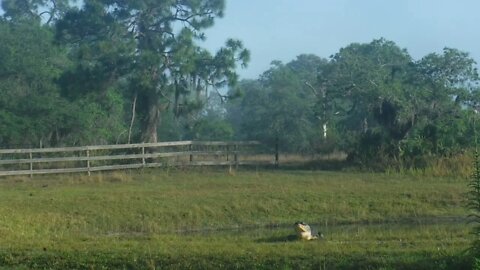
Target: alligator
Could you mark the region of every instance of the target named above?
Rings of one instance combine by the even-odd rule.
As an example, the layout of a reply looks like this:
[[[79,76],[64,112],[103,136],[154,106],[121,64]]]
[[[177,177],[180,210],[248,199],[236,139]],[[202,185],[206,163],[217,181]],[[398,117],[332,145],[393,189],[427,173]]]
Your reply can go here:
[[[299,221],[296,221],[294,225],[298,238],[304,240],[312,240],[322,238],[324,237],[322,233],[317,232],[313,231],[311,227],[307,224],[303,222]]]

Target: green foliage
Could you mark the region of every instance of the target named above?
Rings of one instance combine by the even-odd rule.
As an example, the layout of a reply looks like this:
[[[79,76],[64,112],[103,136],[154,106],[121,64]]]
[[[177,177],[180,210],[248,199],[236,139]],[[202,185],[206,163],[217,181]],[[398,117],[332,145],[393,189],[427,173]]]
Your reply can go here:
[[[329,73],[323,75],[323,79],[327,81],[327,91],[331,92],[336,101],[335,109],[338,113],[336,119],[341,132],[349,139],[344,142],[343,149],[348,152],[351,158],[361,162],[373,162],[381,160],[398,158],[399,154],[397,144],[407,135],[413,124],[415,112],[410,108],[410,98],[412,89],[406,86],[405,82],[409,66],[412,61],[406,50],[402,50],[393,42],[382,39],[365,44],[352,44],[342,49],[332,57]]]
[[[194,140],[206,140],[227,141],[232,139],[234,134],[233,133],[233,129],[229,123],[222,119],[206,118],[195,122],[191,130],[187,134],[186,138]]]
[[[103,92],[121,82],[125,82],[131,95],[139,97],[136,112],[139,116],[142,140],[153,142],[157,140],[157,132],[160,121],[167,108],[171,108],[177,117],[199,110],[205,101],[202,93],[208,93],[208,88],[216,88],[234,84],[237,79],[235,69],[238,63],[245,66],[249,59],[249,54],[240,41],[231,39],[226,41],[225,46],[213,55],[196,44],[205,38],[203,31],[213,25],[215,19],[223,15],[224,0],[174,1],[164,1],[160,2],[139,0],[135,1],[114,1],[92,0],[85,2],[81,9],[69,11],[57,25],[57,39],[72,47],[71,55],[77,64],[76,68],[63,79],[74,87],[78,86],[80,81],[88,81],[87,91]],[[84,86],[80,91],[85,91]]]
[[[89,144],[113,142],[118,135],[123,129],[123,98],[116,92],[111,89],[105,91],[99,100],[98,96],[86,95],[76,98],[66,97],[57,83],[64,75],[64,70],[69,70],[72,64],[67,58],[65,49],[53,44],[53,33],[51,29],[34,21],[28,22],[1,22],[0,29],[3,41],[0,45],[0,57],[3,61],[0,70],[0,127],[0,145],[14,147],[23,147]]]
[[[424,151],[436,155],[447,155],[472,146],[473,138],[473,129],[470,123],[473,113],[471,105],[472,103],[470,94],[474,92],[472,85],[478,82],[478,75],[475,67],[475,62],[466,53],[454,49],[446,48],[442,55],[434,54],[429,54],[416,63],[416,67],[415,71],[418,76],[414,78],[421,88],[414,100],[419,112],[417,116],[417,135],[422,137],[424,142]]]
[[[474,240],[471,246],[471,250],[474,252],[475,256],[480,256],[480,195],[480,159],[478,151],[475,151],[474,164],[474,171],[472,175],[471,180],[469,184],[468,201],[468,205],[471,211],[470,217],[476,225],[472,232],[473,236],[474,236]]]
[[[322,62],[319,58],[312,56],[300,56],[297,60],[285,65],[277,61],[272,62],[272,67],[262,75],[258,81],[244,81],[237,86],[243,95],[240,99],[232,101],[228,106],[229,118],[242,139],[252,139],[262,141],[272,146],[279,142],[282,151],[307,151],[311,144],[311,140],[315,140],[315,119],[313,95],[305,84],[305,79],[312,77],[309,69],[301,70],[305,66],[309,67],[312,62]]]
[[[61,123],[61,119],[66,113],[68,106],[67,102],[60,97],[59,90],[53,81],[60,76],[61,70],[68,64],[61,49],[51,45],[52,35],[50,29],[43,27],[34,21],[16,23],[0,21],[0,34],[2,38],[0,45],[0,58],[2,62],[0,69],[0,145],[7,145],[27,146],[36,145],[44,140],[47,145],[52,134]]]
[[[227,85],[235,85],[237,78],[235,71],[237,65],[246,66],[250,56],[240,41],[232,39],[226,41],[225,45],[213,55],[198,45],[205,37],[203,31],[212,26],[215,19],[223,16],[224,0],[176,1],[115,1],[89,0],[73,6],[70,0],[49,1],[43,0],[6,1],[1,2],[4,13],[1,23],[2,41],[0,52],[2,63],[0,70],[1,109],[0,114],[0,144],[5,147],[46,145],[107,143],[125,142],[130,133],[129,125],[132,121],[131,135],[134,141],[157,141],[157,131],[163,131],[166,138],[185,137],[188,129],[175,127],[185,123],[192,124],[191,115],[198,115],[207,100],[209,93]],[[194,116],[203,139],[210,135],[225,138],[233,136],[226,123],[209,123]],[[159,123],[168,123],[173,128],[172,133],[168,127],[161,127]]]
[[[310,55],[302,55],[292,62],[284,64],[277,62],[256,81],[245,81],[238,87],[243,93],[243,97],[228,106],[229,116],[239,138],[256,139],[273,144],[278,140],[284,151],[301,151],[326,152],[336,150],[347,152],[349,160],[365,167],[381,169],[396,167],[425,169],[429,160],[456,156],[466,152],[472,145],[473,130],[471,120],[474,110],[478,105],[478,76],[474,61],[467,53],[446,47],[442,54],[429,54],[417,62],[404,50],[391,41],[380,39],[365,44],[353,43],[339,50],[329,61]]]
[[[100,102],[95,95],[87,95],[72,102],[68,110],[68,115],[62,121],[62,126],[59,132],[60,138],[64,144],[71,145],[81,145],[104,144],[118,141],[122,134],[125,134],[127,129],[123,120],[123,98],[113,90],[109,90]]]

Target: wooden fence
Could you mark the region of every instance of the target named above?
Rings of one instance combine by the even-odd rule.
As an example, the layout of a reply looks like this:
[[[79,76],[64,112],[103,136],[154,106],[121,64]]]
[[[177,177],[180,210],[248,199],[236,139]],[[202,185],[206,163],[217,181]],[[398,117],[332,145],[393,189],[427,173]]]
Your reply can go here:
[[[274,154],[263,151],[260,143],[254,141],[248,142],[211,142],[189,141],[180,141],[176,142],[144,143],[139,144],[105,145],[74,147],[26,149],[0,149],[0,176],[27,175],[61,173],[69,173],[86,172],[89,176],[92,172],[113,170],[147,168],[169,166],[206,166],[210,165],[221,166],[256,165],[278,164],[278,159]]]

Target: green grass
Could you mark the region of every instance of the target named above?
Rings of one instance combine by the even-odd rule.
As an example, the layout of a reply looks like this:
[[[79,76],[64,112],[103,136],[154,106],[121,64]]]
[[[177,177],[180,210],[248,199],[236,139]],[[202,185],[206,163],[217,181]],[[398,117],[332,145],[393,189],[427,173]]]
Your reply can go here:
[[[470,258],[460,255],[469,245],[469,228],[462,219],[468,215],[465,204],[468,179],[392,175],[382,174],[298,171],[239,171],[233,176],[222,170],[147,170],[91,176],[57,176],[26,178],[8,178],[0,180],[0,267],[24,269],[38,268],[45,269],[109,269],[113,268],[140,269],[188,268],[287,269],[311,268],[320,269],[456,269],[470,264]],[[315,225],[327,235],[324,241],[304,242],[291,239],[292,223],[300,219]]]

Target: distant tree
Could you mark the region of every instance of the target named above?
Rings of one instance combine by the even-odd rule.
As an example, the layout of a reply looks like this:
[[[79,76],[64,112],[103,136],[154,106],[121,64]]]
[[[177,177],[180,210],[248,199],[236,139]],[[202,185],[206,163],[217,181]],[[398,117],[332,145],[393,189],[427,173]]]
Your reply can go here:
[[[213,55],[195,43],[205,38],[203,30],[212,26],[216,18],[223,16],[224,0],[172,1],[150,1],[142,0],[128,1],[86,0],[81,9],[69,11],[57,25],[57,39],[70,45],[72,56],[79,65],[65,78],[65,82],[88,82],[86,90],[104,93],[119,83],[125,83],[130,94],[131,99],[137,103],[135,107],[140,123],[142,141],[156,142],[158,138],[157,133],[162,115],[170,108],[177,117],[201,108],[207,95],[208,89],[215,89],[229,84],[233,85],[237,79],[235,71],[237,64],[246,65],[250,55],[239,40],[228,40],[223,48]],[[84,90],[72,90],[75,94]]]
[[[313,108],[315,100],[312,97],[311,90],[307,88],[303,81],[292,68],[278,61],[274,61],[271,68],[264,73],[262,75],[258,81],[243,81],[239,84],[239,88],[244,95],[238,100],[234,100],[228,105],[229,118],[234,124],[242,139],[250,139],[261,140],[272,146],[277,143],[281,145],[283,151],[306,151],[310,148],[311,140],[317,136],[312,135],[315,131],[313,122],[315,121]]]
[[[472,87],[478,79],[473,60],[465,53],[452,49],[445,49],[443,55],[431,54],[418,61],[414,61],[406,50],[400,48],[393,42],[382,39],[365,44],[352,44],[340,50],[332,59],[326,73],[320,75],[320,80],[326,82],[327,93],[335,93],[335,122],[345,139],[343,149],[349,153],[351,158],[363,163],[388,162],[399,162],[432,154],[444,155],[456,149],[465,148],[468,144],[465,140],[467,133],[472,131],[468,121],[468,114],[465,110],[467,104],[472,104]]]
[[[214,116],[205,117],[195,122],[188,131],[186,135],[186,139],[197,140],[205,140],[222,141],[231,140],[234,134],[232,126],[228,122],[223,119],[218,118]]]
[[[61,49],[51,45],[53,35],[49,28],[43,27],[36,21],[9,22],[4,20],[0,20],[0,35],[2,40],[0,44],[0,146],[29,146],[43,144],[49,144],[67,113],[68,104],[60,96],[59,90],[53,81],[60,76],[62,70],[66,65],[65,55]]]
[[[2,8],[5,12],[3,18],[15,32],[11,34],[24,44],[19,43],[15,45],[19,54],[14,57],[20,63],[32,61],[33,65],[26,67],[19,67],[17,72],[22,75],[41,63],[47,63],[52,67],[58,68],[55,72],[42,78],[51,86],[50,98],[43,100],[35,99],[33,93],[39,95],[37,87],[28,87],[32,94],[28,102],[36,102],[28,107],[49,106],[50,112],[55,114],[55,119],[45,114],[34,114],[22,116],[30,119],[39,124],[45,121],[44,128],[54,125],[53,131],[48,128],[48,135],[42,135],[40,139],[32,142],[29,138],[21,145],[28,145],[40,143],[40,145],[77,144],[84,144],[114,142],[122,131],[123,103],[122,97],[117,93],[110,91],[100,98],[90,94],[82,96],[75,96],[71,94],[71,88],[64,85],[65,78],[71,79],[70,86],[75,84],[78,89],[86,89],[89,81],[76,77],[68,76],[73,67],[81,64],[66,58],[67,52],[73,49],[54,43],[52,27],[70,10],[75,9],[71,4],[76,1],[60,0],[31,0],[11,1],[7,0],[2,2]],[[54,69],[43,67],[41,72],[37,72],[38,77]],[[17,116],[21,113],[9,107],[8,112]],[[43,129],[31,126],[32,132],[37,133]],[[21,102],[21,95],[14,95],[15,99]],[[32,55],[38,51],[43,51],[42,55]]]
[[[319,78],[328,68],[329,64],[327,59],[324,59],[312,54],[301,54],[294,60],[285,65],[293,71],[301,82],[303,82],[307,89],[311,91],[304,93],[306,99],[316,99],[316,103],[314,106],[315,117],[321,124],[321,133],[323,133],[323,140],[319,139],[319,143],[331,143],[331,141],[327,142],[328,124],[330,120],[332,112],[331,104],[332,100],[332,95],[328,92],[324,81]]]
[[[447,154],[466,147],[471,144],[473,132],[469,126],[470,118],[468,112],[464,111],[472,104],[474,107],[475,86],[478,82],[478,75],[475,61],[466,53],[455,49],[445,48],[442,54],[433,53],[426,56],[417,62],[415,66],[415,76],[411,79],[416,85],[419,91],[415,93],[415,98],[411,102],[416,105],[418,118],[416,127],[419,129],[419,134],[424,140],[422,147],[426,153],[437,154]]]
[[[354,43],[342,49],[332,57],[331,66],[326,74],[322,74],[321,80],[326,82],[327,91],[337,98],[335,106],[337,125],[341,130],[346,142],[343,147],[351,156],[365,160],[370,160],[374,157],[384,158],[398,158],[398,144],[405,137],[412,126],[414,115],[410,108],[409,93],[412,89],[404,84],[412,60],[406,51],[401,49],[393,42],[381,39],[367,44]]]
[[[21,146],[100,143],[115,142],[122,129],[123,105],[122,97],[117,93],[111,91],[99,98],[91,94],[73,98],[71,93],[66,94],[65,87],[60,82],[64,81],[72,67],[82,65],[67,58],[67,52],[72,50],[54,42],[54,32],[52,27],[70,7],[68,1],[59,0],[55,1],[26,0],[24,1],[3,1],[2,6],[5,11],[2,20],[2,43],[0,47],[2,63],[0,79],[5,95],[2,96],[5,106],[0,107],[3,112],[3,143],[10,146],[17,145]],[[78,89],[85,89],[88,85],[88,80],[70,77]]]

